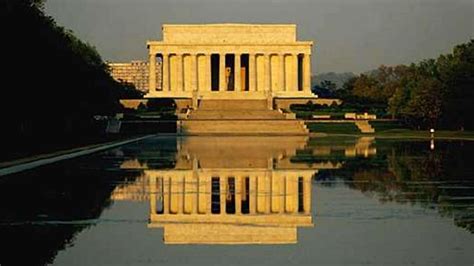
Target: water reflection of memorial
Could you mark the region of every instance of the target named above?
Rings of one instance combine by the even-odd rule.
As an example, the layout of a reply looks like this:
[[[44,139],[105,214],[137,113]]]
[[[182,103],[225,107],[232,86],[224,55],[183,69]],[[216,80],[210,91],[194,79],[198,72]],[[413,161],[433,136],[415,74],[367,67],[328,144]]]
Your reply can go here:
[[[136,160],[131,160],[123,164],[123,168],[144,168],[144,176],[132,184],[116,189],[113,198],[117,200],[150,200],[150,211],[149,228],[164,228],[164,242],[170,244],[258,244],[297,243],[297,228],[314,226],[311,212],[312,190],[312,178],[320,170],[341,168],[343,163],[332,160],[325,160],[301,163],[294,159],[301,156],[301,152],[307,151],[315,155],[339,154],[341,149],[346,156],[367,156],[376,152],[370,145],[373,139],[361,139],[354,143],[337,145],[320,145],[309,147],[309,138],[298,136],[292,137],[193,137],[178,139],[174,167],[170,169],[154,169]]]
[[[318,170],[302,165],[290,167],[289,159],[295,154],[296,149],[306,145],[307,139],[303,137],[253,139],[244,137],[214,138],[199,137],[183,139],[179,144],[176,167],[168,170],[145,170],[150,186],[150,228],[164,227],[164,243],[184,244],[199,243],[215,244],[284,243],[297,243],[297,228],[313,226],[311,211],[311,178]]]

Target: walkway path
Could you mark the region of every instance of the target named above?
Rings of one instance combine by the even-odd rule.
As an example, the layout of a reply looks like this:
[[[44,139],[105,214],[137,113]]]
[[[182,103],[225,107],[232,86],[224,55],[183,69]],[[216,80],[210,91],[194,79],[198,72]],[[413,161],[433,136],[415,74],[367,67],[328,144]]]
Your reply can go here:
[[[2,164],[10,165],[0,169],[0,177],[6,175],[18,173],[27,170],[64,160],[70,159],[94,153],[108,149],[114,148],[119,146],[149,138],[156,135],[148,135],[140,137],[115,142],[96,145],[78,148],[70,150],[53,153],[40,156],[36,156],[32,158],[22,159]]]

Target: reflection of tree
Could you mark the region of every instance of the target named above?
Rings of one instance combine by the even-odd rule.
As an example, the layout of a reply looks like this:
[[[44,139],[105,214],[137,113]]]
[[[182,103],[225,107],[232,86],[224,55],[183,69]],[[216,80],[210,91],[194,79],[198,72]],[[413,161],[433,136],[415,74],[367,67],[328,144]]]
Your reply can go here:
[[[140,171],[111,171],[103,170],[113,166],[117,160],[99,159],[95,158],[90,161],[73,161],[59,165],[53,165],[39,169],[33,172],[24,172],[23,174],[1,180],[0,191],[0,208],[1,212],[0,227],[0,246],[2,250],[0,260],[0,265],[44,265],[52,263],[58,252],[71,245],[75,237],[83,230],[94,224],[94,220],[100,216],[103,210],[111,205],[110,196],[116,185],[127,180],[132,180],[140,175]],[[76,171],[77,167],[75,163],[86,166],[86,170]],[[85,221],[84,223],[76,221]]]
[[[470,232],[474,232],[474,211],[472,207],[474,203],[474,166],[470,158],[474,145],[461,142],[450,143],[446,142],[438,143],[436,151],[429,151],[427,142],[415,141],[396,142],[377,140],[377,155],[369,158],[345,158],[343,169],[329,170],[321,170],[316,178],[323,185],[329,185],[334,184],[336,179],[343,180],[349,187],[359,190],[367,195],[374,196],[383,202],[391,201],[404,204],[416,204],[426,208],[435,209],[443,216],[453,218],[456,225],[465,228]],[[307,156],[306,162],[312,161]]]
[[[427,208],[435,208],[443,216],[453,217],[456,225],[466,228],[469,232],[474,232],[474,213],[470,207],[473,203],[474,190],[465,185],[472,184],[472,178],[464,173],[471,172],[472,166],[459,169],[454,168],[452,162],[463,159],[457,154],[465,152],[467,147],[452,147],[457,145],[453,144],[441,146],[436,152],[428,152],[419,145],[426,145],[426,143],[404,143],[398,145],[394,145],[391,154],[387,156],[388,168],[381,171],[371,171],[361,170],[354,172],[353,180],[362,179],[369,182],[363,183],[354,181],[353,186],[363,191],[375,191],[382,201],[393,201],[404,203],[418,204]]]
[[[140,142],[139,144],[126,146],[121,149],[128,160],[137,159],[139,163],[151,169],[173,168],[175,164],[176,160],[177,146],[177,139],[173,137],[168,139],[162,139],[159,146],[152,144],[147,140]]]

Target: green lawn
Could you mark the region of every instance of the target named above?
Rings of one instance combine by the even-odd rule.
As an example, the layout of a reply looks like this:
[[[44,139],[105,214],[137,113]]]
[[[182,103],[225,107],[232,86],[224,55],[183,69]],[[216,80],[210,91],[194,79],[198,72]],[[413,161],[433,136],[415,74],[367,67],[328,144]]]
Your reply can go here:
[[[388,130],[405,129],[403,125],[399,122],[395,121],[369,121],[369,123],[375,130],[375,132],[383,132]]]
[[[430,138],[431,136],[430,132],[427,130],[422,131],[422,130],[398,129],[393,129],[380,132],[376,132],[374,136],[383,137],[393,137],[414,138]],[[443,130],[435,132],[434,136],[435,138],[450,139],[459,139],[474,140],[474,131],[450,131]]]
[[[311,133],[324,133],[333,135],[348,136],[365,136],[369,135],[381,138],[431,138],[431,133],[427,130],[414,130],[406,128],[403,128],[401,124],[395,121],[371,121],[370,123],[375,129],[375,134],[362,134],[354,123],[316,123],[308,122],[307,126]],[[455,139],[474,140],[474,131],[456,131],[440,130],[435,132],[434,137],[438,139]]]
[[[356,134],[360,133],[360,131],[354,123],[347,122],[349,123],[307,123],[307,126],[310,131],[310,132],[321,133],[325,133],[344,134]]]

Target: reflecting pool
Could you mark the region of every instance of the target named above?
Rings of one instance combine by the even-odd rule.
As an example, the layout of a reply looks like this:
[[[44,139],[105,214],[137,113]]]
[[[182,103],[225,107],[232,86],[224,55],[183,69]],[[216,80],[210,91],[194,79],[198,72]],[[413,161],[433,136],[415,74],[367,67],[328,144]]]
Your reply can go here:
[[[169,137],[151,138],[100,153],[50,165],[0,179],[0,265],[269,265],[474,265],[474,160],[470,157],[474,149],[474,142],[333,137],[311,138],[301,136],[289,137]]]

